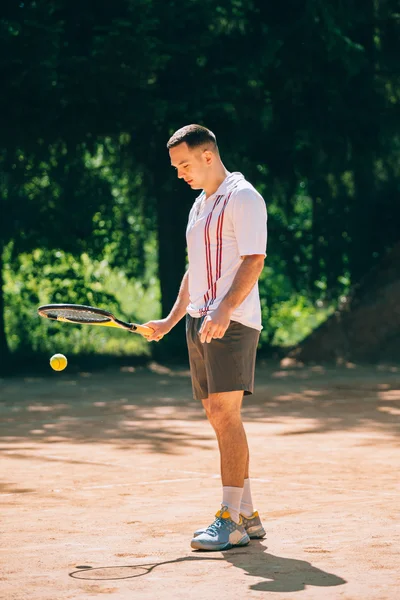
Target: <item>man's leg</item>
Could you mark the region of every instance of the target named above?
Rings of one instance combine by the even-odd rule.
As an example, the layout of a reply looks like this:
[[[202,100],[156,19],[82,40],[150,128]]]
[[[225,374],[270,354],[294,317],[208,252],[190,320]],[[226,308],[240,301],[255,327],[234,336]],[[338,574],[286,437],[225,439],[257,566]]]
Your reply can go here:
[[[221,506],[221,510],[217,512],[215,522],[207,528],[195,532],[191,544],[192,548],[200,550],[222,550],[237,546],[247,545],[250,540],[240,516],[240,510],[248,453],[247,439],[243,426],[240,413],[243,391],[209,394],[208,399],[202,400],[208,419],[216,434],[220,452],[221,474],[223,486],[223,494]]]
[[[226,472],[226,468],[224,466],[225,444],[220,442],[221,437],[219,432],[218,421],[221,419],[215,418],[215,412],[220,412],[220,410],[211,412],[210,405],[214,407],[220,405],[221,398],[217,399],[217,403],[212,401],[217,397],[225,396],[225,392],[224,394],[214,394],[207,398],[202,400],[203,406],[205,410],[207,418],[214,429],[216,433],[221,457],[221,474]],[[254,510],[252,500],[249,475],[249,450],[246,438],[246,459],[244,475],[244,488],[241,500],[240,509],[240,513],[248,517],[252,515]],[[225,474],[222,477],[223,486],[229,485],[225,483]],[[239,408],[239,415],[240,423],[242,423],[241,419],[240,410]],[[236,394],[242,392],[231,392],[227,394]],[[242,404],[242,398],[240,404],[240,409]],[[228,439],[230,445],[229,435],[228,431]],[[228,473],[230,468],[228,463]],[[229,402],[229,398],[225,400]],[[214,423],[218,423],[215,426]]]
[[[241,417],[242,391],[234,391],[221,393],[211,394],[203,402],[207,417],[216,434],[220,452],[221,475],[223,487],[222,505],[228,507],[232,518],[238,523],[240,519],[239,515],[248,460],[248,449],[247,440]]]
[[[244,489],[241,502],[240,513],[246,517],[250,517],[253,515],[254,511],[253,503],[252,499],[250,482],[249,473],[249,451],[248,449],[244,483]]]
[[[245,480],[248,479],[249,479],[249,449],[247,452],[247,457],[245,473]]]
[[[259,332],[232,321],[223,339],[214,339],[208,344],[201,344],[198,337],[193,336],[193,343],[200,346],[199,351],[202,357],[206,376],[204,384],[195,393],[196,398],[201,399],[208,419],[216,434],[220,452],[223,489],[222,507],[229,507],[217,513],[215,522],[206,528],[195,530],[191,544],[192,548],[202,550],[219,550],[247,544],[250,539],[245,527],[251,530],[252,537],[263,537],[254,535],[254,518],[240,517],[244,488],[249,489],[249,481],[245,482],[249,467],[249,453],[247,441],[241,417],[241,407],[244,389],[246,394],[252,393],[254,385],[254,365]],[[194,369],[191,364],[192,379],[198,379],[198,369]],[[231,388],[239,391],[222,392],[210,391]],[[242,508],[248,508],[248,502]]]
[[[221,393],[211,394],[203,402],[207,417],[216,434],[220,450],[221,468],[221,475],[223,486],[237,487],[243,488],[245,476],[248,475],[249,453],[246,434],[243,425],[241,417],[241,407],[243,395],[243,391],[235,391]]]

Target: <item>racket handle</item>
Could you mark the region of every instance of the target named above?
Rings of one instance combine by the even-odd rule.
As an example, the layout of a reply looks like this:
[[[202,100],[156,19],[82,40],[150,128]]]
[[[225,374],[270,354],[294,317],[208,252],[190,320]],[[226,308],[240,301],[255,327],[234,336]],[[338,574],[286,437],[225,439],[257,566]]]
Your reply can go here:
[[[132,331],[134,331],[136,333],[140,334],[145,337],[146,337],[150,336],[153,332],[154,330],[151,328],[146,326],[140,325],[132,324]]]

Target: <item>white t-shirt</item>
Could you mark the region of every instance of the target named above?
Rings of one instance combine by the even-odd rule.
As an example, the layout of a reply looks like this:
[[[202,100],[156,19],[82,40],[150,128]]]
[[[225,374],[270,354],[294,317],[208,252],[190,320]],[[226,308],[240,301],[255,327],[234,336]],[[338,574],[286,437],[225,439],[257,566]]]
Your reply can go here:
[[[203,191],[195,201],[189,215],[186,235],[187,239],[189,266],[189,290],[190,302],[186,310],[192,317],[200,317],[210,314],[216,309],[229,290],[245,255],[259,254],[266,255],[267,233],[267,213],[265,203],[262,197],[241,173],[234,172],[229,174],[215,193],[206,199]],[[261,310],[257,283],[240,306],[232,313],[231,320],[239,322],[246,326],[261,330]]]

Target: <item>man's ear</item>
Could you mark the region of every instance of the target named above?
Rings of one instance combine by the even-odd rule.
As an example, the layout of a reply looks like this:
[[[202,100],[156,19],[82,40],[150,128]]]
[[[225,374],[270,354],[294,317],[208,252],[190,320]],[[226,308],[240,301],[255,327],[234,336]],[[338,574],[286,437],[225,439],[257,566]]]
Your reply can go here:
[[[204,150],[203,155],[205,159],[207,165],[209,165],[212,163],[213,159],[213,153],[209,150]]]

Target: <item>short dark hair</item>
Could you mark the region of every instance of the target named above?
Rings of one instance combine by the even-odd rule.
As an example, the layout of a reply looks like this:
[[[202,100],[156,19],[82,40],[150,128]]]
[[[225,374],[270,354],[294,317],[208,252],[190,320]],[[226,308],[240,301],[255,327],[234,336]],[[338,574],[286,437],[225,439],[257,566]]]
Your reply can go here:
[[[218,151],[216,137],[212,131],[200,125],[192,124],[183,127],[178,130],[172,135],[167,144],[167,148],[169,149],[180,144],[185,142],[190,148],[193,148],[201,146],[205,144],[212,144]]]

